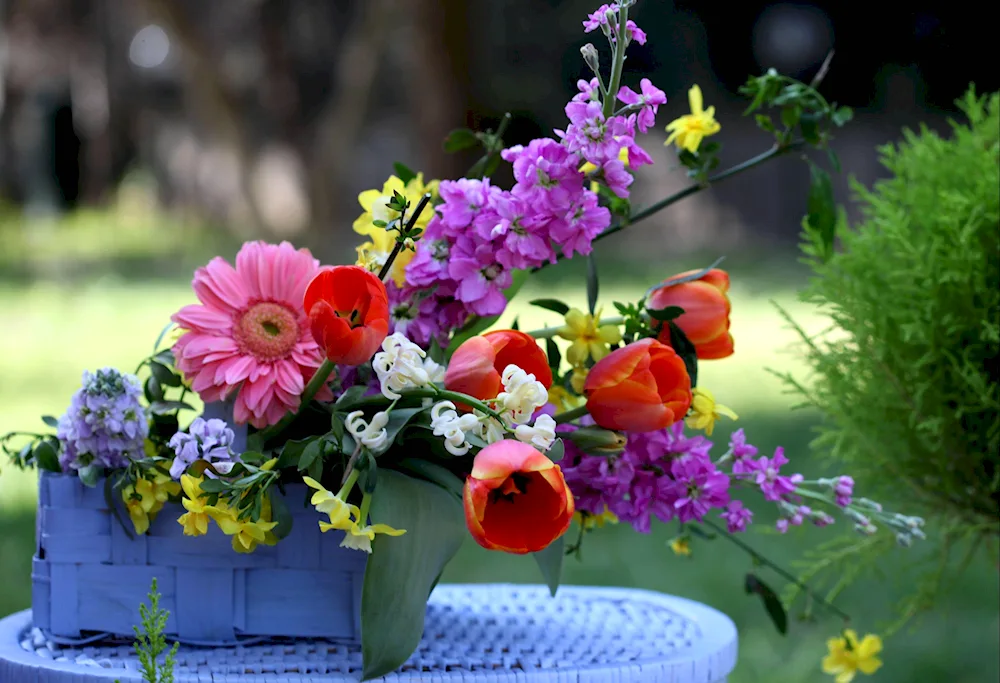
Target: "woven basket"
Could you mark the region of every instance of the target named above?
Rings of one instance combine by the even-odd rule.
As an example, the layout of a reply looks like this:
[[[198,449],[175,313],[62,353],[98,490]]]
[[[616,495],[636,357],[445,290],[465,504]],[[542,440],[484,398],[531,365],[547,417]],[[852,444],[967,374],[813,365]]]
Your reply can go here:
[[[139,605],[146,601],[152,578],[157,577],[162,607],[170,612],[166,633],[173,639],[191,643],[218,644],[232,643],[250,636],[320,637],[347,642],[360,641],[360,605],[366,553],[340,548],[341,532],[320,533],[318,512],[304,504],[309,494],[303,485],[286,486],[288,507],[295,521],[292,532],[275,546],[260,546],[251,554],[238,554],[232,549],[231,540],[213,524],[205,537],[186,537],[177,519],[185,510],[179,505],[167,504],[152,523],[147,535],[129,538],[108,506],[101,486],[90,490],[73,476],[43,472],[40,477],[36,556],[33,561],[33,614],[35,626],[52,636],[73,639],[95,632],[134,637],[133,626],[139,624]]]

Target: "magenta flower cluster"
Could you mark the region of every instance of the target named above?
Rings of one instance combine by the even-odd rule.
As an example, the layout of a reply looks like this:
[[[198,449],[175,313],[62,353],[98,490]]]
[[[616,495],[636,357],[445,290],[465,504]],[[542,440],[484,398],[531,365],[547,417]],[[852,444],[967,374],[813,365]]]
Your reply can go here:
[[[452,331],[461,327],[471,315],[486,317],[501,314],[507,305],[504,290],[512,284],[514,272],[556,262],[557,258],[591,253],[593,240],[611,224],[611,212],[588,186],[595,179],[619,197],[628,197],[633,178],[630,171],[653,162],[650,156],[635,142],[636,132],[646,132],[654,123],[658,106],[666,102],[666,96],[646,79],[642,79],[639,93],[622,86],[615,100],[625,106],[605,117],[600,85],[596,78],[578,83],[579,93],[564,107],[569,122],[565,129],[555,131],[556,138],[543,138],[502,150],[501,157],[512,165],[515,184],[509,191],[493,185],[488,178],[441,181],[439,191],[442,202],[418,243],[415,256],[406,269],[406,287],[390,289],[390,305],[396,331],[401,331],[419,345],[426,346],[433,340],[443,345]],[[646,35],[629,21],[627,39],[644,44]]]
[[[714,509],[732,533],[744,531],[753,519],[753,512],[740,501],[731,497],[731,488],[738,483],[757,488],[766,500],[777,503],[781,516],[776,526],[782,532],[806,519],[820,527],[833,522],[831,515],[804,506],[796,492],[803,479],[801,474],[781,474],[781,468],[788,462],[780,446],[771,457],[757,457],[757,448],[747,442],[743,429],[731,433],[728,452],[716,462],[711,459],[712,442],[700,436],[685,437],[683,423],[655,432],[630,434],[624,451],[618,456],[586,455],[566,439],[564,460],[560,463],[566,480],[576,498],[578,510],[594,515],[609,511],[641,532],[648,533],[653,516],[661,521],[700,522]],[[840,477],[829,482],[836,493],[836,504],[844,508],[850,504],[849,489],[853,482],[849,477]],[[559,429],[565,431],[573,427],[565,426]]]

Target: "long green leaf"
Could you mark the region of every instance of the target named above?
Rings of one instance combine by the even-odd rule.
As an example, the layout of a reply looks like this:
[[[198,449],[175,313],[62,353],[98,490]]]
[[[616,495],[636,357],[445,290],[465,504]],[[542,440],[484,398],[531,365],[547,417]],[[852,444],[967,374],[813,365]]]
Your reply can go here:
[[[822,251],[822,257],[825,261],[833,254],[837,217],[835,201],[831,178],[826,171],[814,163],[810,162],[810,189],[808,197],[808,224],[811,230],[818,238]]]
[[[565,534],[542,550],[532,554],[539,567],[552,596],[556,595],[561,579],[561,574],[565,552]]]
[[[427,599],[443,568],[457,552],[466,533],[461,504],[453,494],[436,485],[389,470],[381,472],[378,489],[372,501],[372,521],[407,530],[404,535],[397,537],[378,535],[373,543],[373,551],[368,560],[363,585],[361,619],[363,665],[363,680],[369,680],[392,672],[404,663],[418,646],[423,633]]]

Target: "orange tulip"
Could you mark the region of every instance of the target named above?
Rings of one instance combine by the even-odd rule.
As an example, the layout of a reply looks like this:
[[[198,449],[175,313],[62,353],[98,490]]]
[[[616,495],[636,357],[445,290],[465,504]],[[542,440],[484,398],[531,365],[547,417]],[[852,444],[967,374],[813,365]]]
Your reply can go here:
[[[532,446],[515,440],[502,440],[485,447],[476,455],[471,473],[464,486],[464,506],[467,526],[476,543],[487,549],[522,554],[542,550],[567,531],[575,510],[574,497],[564,479],[561,469]]]
[[[523,332],[512,330],[497,330],[469,339],[459,346],[453,354],[446,371],[444,383],[446,389],[463,393],[482,400],[495,398],[502,390],[502,373],[508,365],[513,364],[532,375],[548,389],[552,383],[552,377],[546,356],[533,337]]]
[[[331,362],[353,366],[360,365],[372,357],[388,334],[389,318],[388,298],[384,285],[376,275],[359,266],[336,266],[321,270],[308,285],[304,297],[304,308],[310,317],[313,336]]]
[[[594,365],[587,377],[584,387],[588,411],[598,425],[607,429],[634,432],[649,432],[669,427],[686,415],[692,401],[691,382],[684,363],[673,349],[651,338],[646,338],[616,350]]]
[[[689,271],[665,280],[663,286],[656,290],[649,299],[647,307],[654,310],[675,306],[684,309],[684,313],[673,321],[681,329],[695,347],[698,359],[722,359],[734,353],[734,341],[730,331],[730,315],[731,305],[727,294],[729,287],[729,276],[724,270],[711,269],[701,279],[670,285],[671,281],[690,275],[697,271]],[[671,345],[669,325],[663,325],[658,338],[664,344]]]

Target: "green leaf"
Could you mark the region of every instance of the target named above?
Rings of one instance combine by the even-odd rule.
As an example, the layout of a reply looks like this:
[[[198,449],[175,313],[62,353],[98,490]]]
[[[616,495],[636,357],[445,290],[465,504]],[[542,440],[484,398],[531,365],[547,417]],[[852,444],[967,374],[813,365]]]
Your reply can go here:
[[[755,114],[755,120],[758,127],[762,130],[773,133],[775,131],[775,127],[770,116],[766,114]]]
[[[150,375],[144,384],[144,391],[147,401],[151,404],[164,400],[164,394],[162,388],[154,375]]]
[[[676,306],[669,306],[662,309],[647,309],[647,313],[655,320],[667,322],[675,319],[681,316],[684,312],[683,308]]]
[[[563,458],[565,451],[565,446],[563,440],[558,438],[554,440],[552,445],[546,453],[547,457],[554,462],[558,462]]]
[[[151,360],[166,366],[169,368],[174,367],[175,361],[173,353],[170,349],[165,349],[152,356],[150,360]]]
[[[53,472],[61,472],[61,468],[58,459],[58,453],[56,449],[49,440],[45,439],[39,441],[33,451],[32,457],[37,466],[41,469]]]
[[[828,157],[832,167],[837,174],[841,173],[841,167],[838,155],[836,153],[832,148],[828,148],[827,151]]]
[[[668,279],[668,281],[655,285],[646,291],[646,298],[655,291],[665,287],[668,287],[700,279],[709,272],[717,267],[724,261],[725,256],[719,258],[707,267],[683,277]]]
[[[768,614],[779,633],[783,635],[787,634],[787,614],[777,594],[753,573],[747,573],[745,580],[745,590],[747,594],[755,594],[759,595]]]
[[[52,428],[58,428],[58,419],[52,416],[48,415],[44,415],[41,419],[42,419],[43,423]]]
[[[466,175],[466,177],[475,179],[482,178],[485,171],[485,167],[490,157],[488,154],[483,156],[472,165]]]
[[[814,163],[810,162],[810,189],[808,197],[808,212],[807,216],[809,228],[818,239],[822,252],[823,260],[827,260],[833,253],[837,215],[831,179],[826,171]]]
[[[416,649],[423,634],[427,600],[433,585],[447,563],[457,552],[466,534],[462,506],[452,493],[434,484],[409,477],[387,469],[381,473],[378,493],[373,497],[371,513],[373,523],[384,523],[407,532],[399,537],[377,535],[365,571],[362,598],[361,617],[363,680],[369,680],[392,672],[404,663]]]
[[[277,522],[277,526],[272,531],[279,540],[288,536],[292,529],[293,525],[293,518],[284,499],[276,488],[268,488],[268,493],[271,505],[271,509],[272,521]]]
[[[556,299],[534,299],[528,304],[535,306],[557,313],[564,316],[571,309],[568,305]]]
[[[479,144],[479,140],[474,131],[464,128],[460,128],[451,131],[443,142],[444,151],[448,153],[453,153],[474,147]]]
[[[175,325],[172,321],[165,325],[157,337],[155,341],[153,346],[154,352],[158,349],[163,339],[166,335],[169,330]]]
[[[78,475],[81,482],[86,486],[90,488],[95,488],[102,472],[102,469],[94,465],[89,465],[79,470]]]
[[[220,493],[224,491],[226,487],[224,480],[217,479],[205,478],[200,487],[204,493]]]
[[[368,386],[365,384],[359,384],[351,387],[344,391],[334,404],[334,408],[340,408],[343,406],[350,406],[360,400],[368,390]]]
[[[318,458],[313,461],[308,470],[307,474],[309,476],[317,481],[321,482],[324,468],[324,461],[322,458]]]
[[[790,130],[795,128],[798,124],[801,117],[802,111],[801,107],[798,105],[792,105],[783,109],[781,113],[781,119],[784,126]]]
[[[314,437],[310,437],[302,440],[290,440],[285,442],[280,452],[278,460],[275,466],[275,470],[279,470],[287,468],[298,463],[306,447],[312,442],[318,440]]]
[[[315,439],[306,445],[299,458],[297,468],[300,472],[309,470],[313,463],[322,456],[323,450],[323,446],[322,439]]]
[[[155,361],[149,363],[152,374],[161,385],[175,387],[179,387],[182,383],[180,377],[172,372],[169,368]]]
[[[558,346],[552,338],[546,338],[546,349],[549,367],[552,371],[554,377],[557,375],[562,360],[561,353]]]
[[[393,167],[395,174],[402,182],[404,186],[406,185],[417,176],[416,172],[400,162],[394,162]]]
[[[599,281],[595,253],[591,252],[587,257],[587,295],[589,311],[592,316],[595,312],[599,293]]]
[[[385,428],[387,433],[387,443],[392,444],[398,435],[407,424],[416,416],[427,409],[421,407],[415,408],[406,408],[404,409],[396,408],[391,411]]]
[[[691,381],[691,387],[694,388],[697,384],[697,359],[696,348],[683,331],[672,321],[667,323],[670,330],[670,336],[671,346],[684,362]]]
[[[554,541],[543,550],[532,553],[552,596],[556,595],[560,583],[563,561],[565,554],[565,534]]]
[[[853,110],[849,107],[843,106],[838,108],[831,114],[831,119],[835,126],[841,127],[845,125],[853,119]]]
[[[448,469],[425,459],[415,458],[405,458],[396,465],[421,478],[440,486],[454,495],[457,499],[462,499],[464,486],[462,481]]]
[[[375,458],[370,451],[366,451],[362,459],[366,464],[361,474],[360,484],[365,494],[370,494],[374,493],[377,487],[379,473],[379,469]]]
[[[463,342],[487,329],[498,320],[500,316],[492,316],[485,318],[474,317],[454,335],[447,351],[448,358]],[[512,284],[503,292],[508,303],[509,303],[528,279],[530,272],[526,270],[514,270],[512,277]]]
[[[160,400],[151,402],[150,407],[150,411],[155,415],[161,415],[184,409],[185,410],[194,410],[193,406],[185,402],[179,401],[169,401]]]

